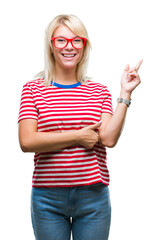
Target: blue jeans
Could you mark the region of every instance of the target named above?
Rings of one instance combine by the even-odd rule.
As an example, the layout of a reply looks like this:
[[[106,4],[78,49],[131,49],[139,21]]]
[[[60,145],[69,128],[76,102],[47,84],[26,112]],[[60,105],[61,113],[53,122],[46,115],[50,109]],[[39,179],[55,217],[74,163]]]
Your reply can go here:
[[[101,183],[97,183],[90,185],[86,186],[70,187],[62,187],[42,188],[33,187],[31,195],[31,215],[33,228],[36,240],[70,240],[71,234],[72,233],[73,240],[108,240],[109,231],[110,227],[111,215],[111,206],[110,201],[109,190],[108,186]]]

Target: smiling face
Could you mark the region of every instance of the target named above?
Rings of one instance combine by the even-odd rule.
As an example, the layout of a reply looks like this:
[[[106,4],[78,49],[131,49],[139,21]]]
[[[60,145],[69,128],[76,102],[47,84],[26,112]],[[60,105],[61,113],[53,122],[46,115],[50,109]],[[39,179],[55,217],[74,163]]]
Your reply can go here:
[[[75,70],[77,66],[77,65],[81,60],[83,53],[83,48],[81,49],[75,49],[69,41],[68,45],[65,48],[61,49],[59,49],[55,47],[53,42],[52,41],[53,51],[53,52],[56,64],[56,68],[58,67],[64,69],[68,69]],[[69,38],[69,39],[77,37],[69,28],[64,25],[60,25],[55,31],[53,35],[53,37],[62,37]]]

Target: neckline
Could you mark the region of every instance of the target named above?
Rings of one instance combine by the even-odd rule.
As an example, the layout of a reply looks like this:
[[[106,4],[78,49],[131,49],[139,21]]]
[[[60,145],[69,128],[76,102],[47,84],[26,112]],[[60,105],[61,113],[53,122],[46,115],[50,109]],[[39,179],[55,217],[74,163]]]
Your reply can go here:
[[[73,88],[77,87],[81,85],[81,82],[78,82],[74,84],[69,85],[65,85],[61,84],[51,81],[51,84],[57,87],[62,88]]]

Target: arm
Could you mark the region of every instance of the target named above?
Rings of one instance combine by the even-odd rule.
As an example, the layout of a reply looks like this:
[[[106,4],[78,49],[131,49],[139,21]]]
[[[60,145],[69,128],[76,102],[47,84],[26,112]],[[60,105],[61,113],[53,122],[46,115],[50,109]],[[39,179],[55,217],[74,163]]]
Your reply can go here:
[[[121,133],[124,123],[127,111],[127,105],[122,103],[118,103],[118,104],[115,111],[113,115],[111,115],[107,113],[102,113],[101,117],[102,123],[101,127],[99,128],[99,132],[102,144],[105,146],[110,147],[114,147],[116,144],[121,134]],[[127,65],[122,76],[121,85],[121,90],[120,97],[125,99],[130,100],[131,95],[133,90],[140,84],[140,78],[138,74],[137,73],[142,62],[141,60],[137,65],[137,66],[131,69],[130,71],[129,66],[130,65]]]
[[[19,140],[21,148],[23,152],[44,152],[57,151],[61,149],[66,147],[73,146],[78,142],[76,131],[64,132],[65,133],[51,132],[37,132],[37,120],[29,119],[25,119],[20,121],[19,126]]]
[[[100,126],[99,132],[102,144],[105,146],[110,147],[110,148],[115,146],[121,134],[125,119],[127,111],[127,105],[120,103],[118,103],[118,104],[115,111],[113,115],[112,115],[108,113],[102,113],[101,117],[102,123],[101,128]],[[121,97],[129,100],[130,98],[130,94],[129,97],[125,97],[127,96],[121,93],[120,96]]]
[[[23,152],[46,152],[57,151],[67,147],[78,145],[80,144],[82,146],[87,148],[91,148],[95,145],[99,138],[99,136],[94,130],[100,126],[100,122],[83,128],[79,130],[70,131],[64,132],[37,132],[37,120],[31,119],[24,119],[19,122],[19,140],[21,148]]]

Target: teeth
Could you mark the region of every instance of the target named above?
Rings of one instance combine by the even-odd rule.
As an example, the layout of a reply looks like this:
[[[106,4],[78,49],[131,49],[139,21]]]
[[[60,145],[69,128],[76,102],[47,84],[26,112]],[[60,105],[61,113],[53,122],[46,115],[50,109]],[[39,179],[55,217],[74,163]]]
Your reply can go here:
[[[68,57],[74,57],[75,55],[74,54],[72,55],[63,54],[63,56]]]

